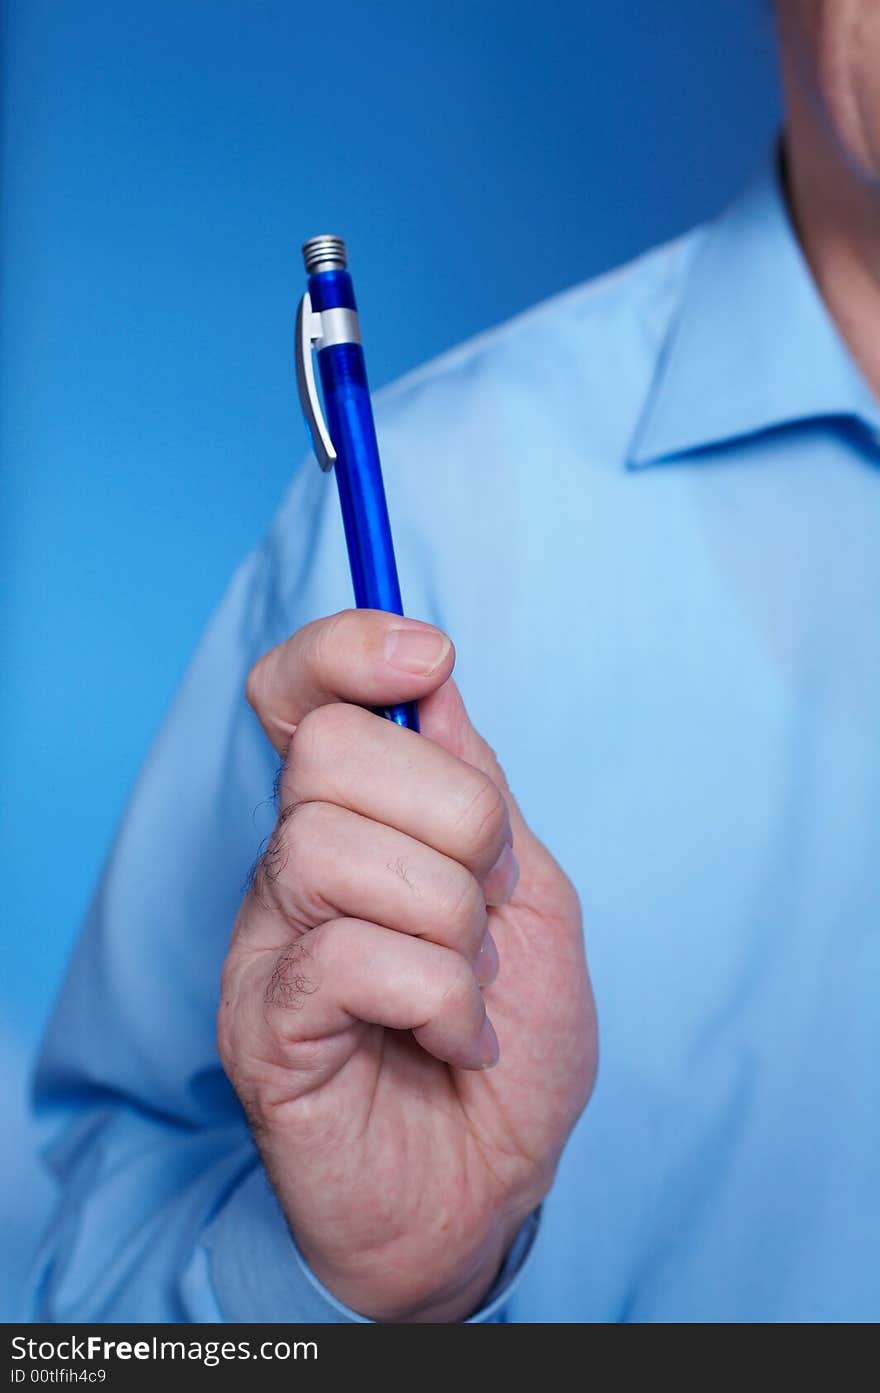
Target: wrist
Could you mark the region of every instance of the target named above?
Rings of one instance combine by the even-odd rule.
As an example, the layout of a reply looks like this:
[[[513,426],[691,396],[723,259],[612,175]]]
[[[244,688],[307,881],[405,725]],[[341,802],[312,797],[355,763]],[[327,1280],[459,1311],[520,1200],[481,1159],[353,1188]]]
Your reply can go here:
[[[456,1256],[438,1244],[436,1263],[423,1249],[417,1254],[414,1245],[397,1245],[381,1251],[349,1257],[344,1264],[333,1264],[297,1232],[294,1237],[304,1260],[327,1292],[347,1308],[369,1320],[381,1323],[454,1323],[465,1321],[481,1308],[498,1279],[510,1249],[527,1215],[519,1219],[494,1224],[477,1249]]]

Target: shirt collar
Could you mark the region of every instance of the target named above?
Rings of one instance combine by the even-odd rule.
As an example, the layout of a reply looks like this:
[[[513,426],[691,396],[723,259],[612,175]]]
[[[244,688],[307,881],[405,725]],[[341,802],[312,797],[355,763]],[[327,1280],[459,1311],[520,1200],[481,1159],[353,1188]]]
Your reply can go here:
[[[764,171],[728,209],[706,227],[688,271],[679,313],[674,317],[629,454],[630,465],[641,466],[796,422],[828,417],[856,419],[874,432],[880,428],[880,409],[837,329],[812,278],[789,217],[776,161],[769,161]]]

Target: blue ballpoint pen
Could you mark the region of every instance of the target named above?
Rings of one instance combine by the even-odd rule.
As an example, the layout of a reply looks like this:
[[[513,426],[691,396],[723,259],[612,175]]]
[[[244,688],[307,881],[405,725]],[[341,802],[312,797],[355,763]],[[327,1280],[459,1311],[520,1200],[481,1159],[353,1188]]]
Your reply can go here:
[[[341,238],[325,235],[308,239],[302,249],[309,284],[298,308],[296,332],[296,366],[299,397],[317,459],[323,471],[335,468],[356,605],[402,615],[403,611],[352,281],[347,269],[346,245]],[[411,702],[379,709],[379,713],[398,724],[418,732],[417,704]],[[312,354],[316,350],[327,421],[323,416],[316,388]]]

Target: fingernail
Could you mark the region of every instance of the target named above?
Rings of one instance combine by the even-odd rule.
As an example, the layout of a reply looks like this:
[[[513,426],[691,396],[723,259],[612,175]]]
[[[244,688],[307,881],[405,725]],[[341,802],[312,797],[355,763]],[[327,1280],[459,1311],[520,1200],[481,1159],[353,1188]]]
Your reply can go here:
[[[500,1052],[497,1036],[491,1021],[487,1016],[482,1027],[478,1044],[478,1051],[481,1067],[486,1069],[494,1067],[498,1063]]]
[[[487,930],[477,954],[474,966],[474,972],[476,979],[480,986],[488,986],[496,979],[499,969],[499,958],[496,944],[491,934]]]
[[[386,635],[384,653],[389,665],[408,674],[424,676],[430,675],[444,659],[450,647],[450,640],[436,629],[403,627],[393,629]]]
[[[518,863],[511,847],[506,844],[500,856],[486,877],[484,884],[484,897],[488,905],[502,905],[510,899],[518,882],[520,872]]]

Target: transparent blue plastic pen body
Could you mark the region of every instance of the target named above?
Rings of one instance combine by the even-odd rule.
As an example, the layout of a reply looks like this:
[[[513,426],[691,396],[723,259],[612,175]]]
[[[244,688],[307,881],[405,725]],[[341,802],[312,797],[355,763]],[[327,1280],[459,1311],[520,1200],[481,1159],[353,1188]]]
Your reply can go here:
[[[335,470],[356,605],[403,615],[402,603],[353,288],[346,266],[345,246],[340,238],[325,236],[310,239],[303,248],[309,288],[300,307],[297,329],[297,373],[301,402],[321,468]],[[415,702],[383,708],[378,713],[414,731],[419,729]],[[317,355],[325,416],[321,416],[312,367],[312,351]]]

